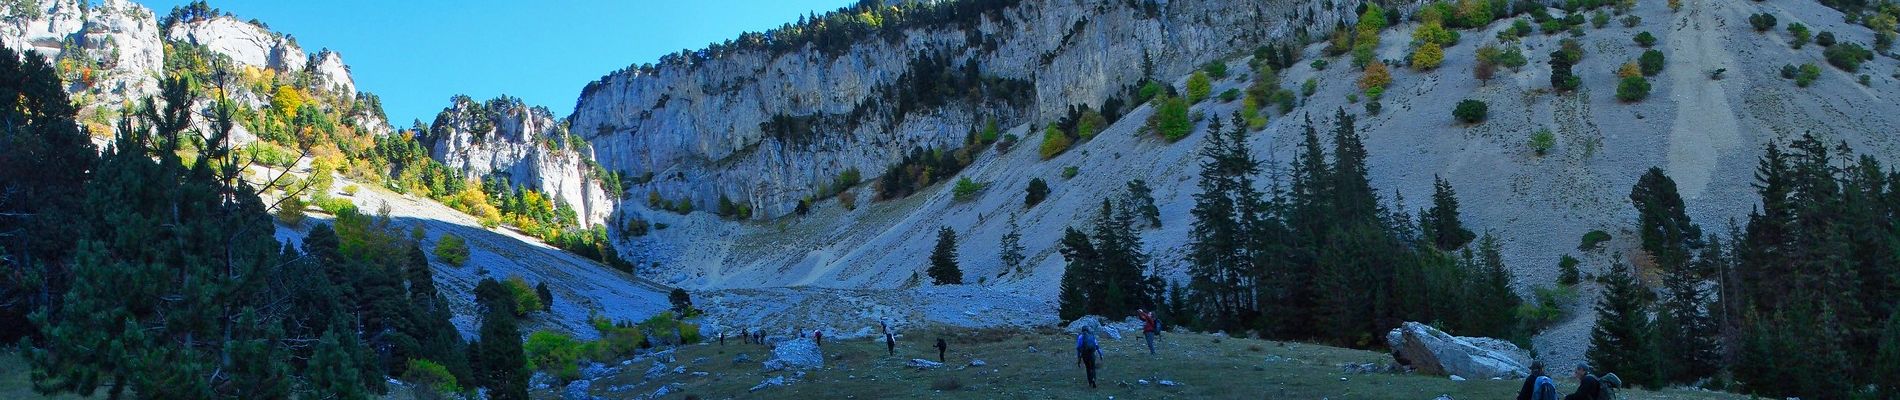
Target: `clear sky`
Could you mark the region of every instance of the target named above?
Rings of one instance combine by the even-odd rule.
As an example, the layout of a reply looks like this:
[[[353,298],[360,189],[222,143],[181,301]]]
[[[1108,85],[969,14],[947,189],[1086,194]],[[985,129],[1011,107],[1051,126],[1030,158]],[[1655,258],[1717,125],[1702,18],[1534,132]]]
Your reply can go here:
[[[562,117],[571,112],[583,85],[608,73],[633,64],[654,62],[662,55],[736,37],[741,32],[768,30],[812,12],[822,13],[853,3],[849,0],[549,0],[512,1],[470,0],[452,1],[428,0],[209,0],[210,5],[245,19],[258,18],[276,31],[292,35],[311,54],[326,47],[339,52],[350,67],[358,89],[379,95],[393,126],[406,129],[414,118],[430,122],[454,94],[466,94],[480,100],[504,94],[522,98],[531,105],[543,105]],[[161,16],[190,0],[139,0]]]

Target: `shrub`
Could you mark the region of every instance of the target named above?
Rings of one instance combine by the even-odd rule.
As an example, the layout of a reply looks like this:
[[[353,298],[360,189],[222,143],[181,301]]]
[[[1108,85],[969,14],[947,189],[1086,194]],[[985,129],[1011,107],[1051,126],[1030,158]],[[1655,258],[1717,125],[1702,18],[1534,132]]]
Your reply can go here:
[[[857,195],[855,191],[847,190],[838,194],[837,197],[839,204],[847,210],[855,210],[856,202],[855,202]],[[659,224],[655,226],[658,229],[665,229],[666,225],[664,224]]]
[[[1238,99],[1240,97],[1240,93],[1239,89],[1230,88],[1219,95],[1219,99],[1223,102],[1231,102]]]
[[[1358,82],[1358,86],[1362,89],[1382,88],[1390,83],[1392,78],[1389,70],[1387,66],[1380,62],[1372,62],[1366,66],[1364,71]]]
[[[516,307],[517,316],[525,315],[530,312],[543,310],[541,298],[531,285],[519,276],[512,276],[502,282],[513,299]]]
[[[1443,62],[1444,52],[1441,46],[1436,43],[1426,43],[1415,50],[1412,56],[1412,64],[1413,68],[1422,71],[1435,69]]]
[[[1611,235],[1601,230],[1592,230],[1582,236],[1579,250],[1590,250],[1597,249],[1603,243],[1612,239]]]
[[[1574,286],[1581,282],[1581,276],[1579,268],[1580,260],[1569,255],[1565,255],[1560,258],[1559,265],[1560,273],[1558,279],[1558,283],[1565,286]]]
[[[1570,38],[1566,38],[1559,41],[1561,52],[1565,55],[1567,60],[1573,65],[1583,60],[1586,53],[1580,41]]]
[[[1144,102],[1166,93],[1166,88],[1158,82],[1150,81],[1140,88],[1137,93],[1137,104]]]
[[[1798,72],[1798,68],[1791,64],[1785,64],[1780,70],[1780,76],[1785,79],[1794,79]]]
[[[430,388],[438,393],[456,393],[462,391],[455,376],[447,370],[445,366],[427,359],[410,359],[401,379],[411,384]]]
[[[1821,71],[1817,65],[1811,63],[1807,63],[1800,66],[1794,77],[1794,79],[1798,87],[1807,87],[1820,78]]]
[[[1662,71],[1666,65],[1665,56],[1661,51],[1652,49],[1646,51],[1639,56],[1638,62],[1643,76],[1653,76]]]
[[[1773,28],[1777,23],[1776,19],[1773,15],[1765,13],[1758,13],[1748,17],[1748,21],[1753,28],[1758,32],[1765,32]]]
[[[1860,74],[1857,78],[1858,83],[1864,86],[1871,86],[1871,79],[1870,75],[1864,74]]]
[[[1814,40],[1816,44],[1825,47],[1833,46],[1836,42],[1836,35],[1830,31],[1824,31],[1817,35]]]
[[[1318,71],[1322,71],[1326,69],[1329,63],[1324,59],[1316,59],[1308,65],[1313,69]]]
[[[1079,174],[1079,167],[1071,165],[1064,168],[1061,175],[1065,180],[1073,178]]]
[[[1627,15],[1621,19],[1624,26],[1631,28],[1635,27],[1641,23],[1641,17],[1633,14]]]
[[[1528,64],[1528,59],[1523,53],[1521,49],[1516,46],[1510,46],[1496,55],[1494,61],[1498,64],[1514,71]]]
[[[1317,89],[1317,80],[1314,78],[1309,78],[1302,83],[1301,90],[1302,96],[1310,96],[1316,93]]]
[[[1803,47],[1811,38],[1811,34],[1809,30],[1805,25],[1798,23],[1791,23],[1786,27],[1790,34],[1790,44],[1792,48],[1799,49]]]
[[[1828,47],[1823,53],[1829,64],[1848,72],[1857,72],[1862,62],[1872,60],[1872,52],[1856,43],[1842,43]]]
[[[1186,92],[1189,103],[1198,103],[1206,99],[1211,93],[1211,80],[1206,72],[1201,71],[1197,71],[1191,75],[1186,84]]]
[[[470,256],[470,252],[463,238],[453,234],[443,234],[436,244],[433,250],[434,255],[440,260],[455,266],[463,266]]]
[[[1177,97],[1168,97],[1159,101],[1158,106],[1148,121],[1148,128],[1170,141],[1178,141],[1191,133],[1192,123],[1189,118],[1188,103],[1185,99]]]
[[[1001,154],[1006,153],[1019,141],[1019,137],[1014,134],[1004,134],[995,146],[997,153]]]
[[[987,183],[979,183],[967,177],[960,177],[953,187],[953,200],[960,202],[967,201],[975,198],[981,191],[987,187]]]
[[[1652,47],[1658,40],[1654,35],[1647,31],[1636,34],[1633,40],[1640,46],[1646,48]]]
[[[1550,149],[1554,147],[1556,138],[1551,130],[1547,129],[1542,129],[1532,134],[1529,142],[1529,147],[1533,150],[1536,155],[1542,156],[1547,154]]]
[[[1093,110],[1085,110],[1077,120],[1075,130],[1075,136],[1085,139],[1089,139],[1108,127],[1109,123],[1102,114]]]
[[[1611,19],[1608,13],[1599,10],[1591,16],[1591,23],[1594,28],[1600,29],[1605,27],[1610,23]]]
[[[1642,77],[1630,77],[1621,79],[1618,86],[1616,96],[1620,100],[1626,102],[1636,102],[1645,99],[1649,94],[1651,87],[1646,78]]]
[[[539,330],[531,334],[521,346],[530,364],[534,369],[547,371],[563,381],[569,381],[580,378],[578,363],[585,350],[582,343],[564,334],[546,330]]]
[[[1487,104],[1481,101],[1473,99],[1468,99],[1458,102],[1453,112],[1453,116],[1458,120],[1465,123],[1475,123],[1480,122],[1486,119],[1488,112],[1488,108]]]
[[[277,220],[286,225],[294,227],[299,225],[305,220],[306,216],[303,210],[307,207],[300,198],[293,197],[283,199],[278,205],[277,208],[273,213]]]
[[[1575,302],[1578,296],[1577,290],[1572,287],[1547,287],[1541,286],[1533,289],[1535,301],[1519,304],[1517,311],[1518,320],[1523,323],[1525,328],[1533,332],[1539,331],[1554,325],[1566,317],[1564,310],[1568,309],[1570,304]]]
[[[673,312],[667,311],[654,316],[638,324],[639,328],[646,332],[648,337],[654,342],[665,344],[688,344],[701,342],[701,338],[698,325],[678,320]]]
[[[1375,101],[1369,101],[1365,106],[1366,110],[1369,115],[1378,115],[1382,110],[1382,103],[1378,101],[1374,100]]]
[[[1642,70],[1635,62],[1623,63],[1616,71],[1616,75],[1619,79],[1623,78],[1636,77],[1642,76]]]
[[[1065,134],[1054,126],[1050,126],[1045,130],[1043,139],[1039,148],[1039,153],[1042,159],[1047,160],[1067,150],[1071,143],[1071,139]]]
[[[1209,76],[1215,79],[1225,79],[1228,75],[1228,64],[1220,60],[1213,60],[1204,65],[1202,69]]]
[[[1032,207],[1038,204],[1045,199],[1046,199],[1050,192],[1050,188],[1044,180],[1040,178],[1034,178],[1028,184],[1025,190],[1025,207]]]

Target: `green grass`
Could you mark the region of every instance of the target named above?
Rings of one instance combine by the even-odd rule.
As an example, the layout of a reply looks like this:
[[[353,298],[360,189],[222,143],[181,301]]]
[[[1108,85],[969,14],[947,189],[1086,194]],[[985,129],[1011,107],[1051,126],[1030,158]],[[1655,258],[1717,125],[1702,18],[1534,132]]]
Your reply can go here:
[[[941,398],[1207,398],[1238,399],[1279,398],[1422,399],[1444,394],[1461,399],[1512,398],[1522,382],[1481,380],[1458,382],[1432,375],[1348,374],[1340,370],[1343,363],[1391,363],[1386,353],[1337,348],[1301,343],[1225,338],[1204,334],[1164,334],[1157,342],[1161,355],[1148,356],[1138,337],[1101,341],[1107,355],[1098,376],[1099,389],[1087,389],[1081,368],[1076,367],[1072,337],[1052,332],[984,330],[945,335],[951,345],[946,368],[919,370],[903,366],[911,357],[935,360],[934,333],[914,332],[899,340],[898,355],[887,355],[882,342],[865,339],[825,343],[826,367],[808,372],[801,381],[752,393],[747,389],[776,375],[792,376],[791,372],[762,373],[759,363],[769,357],[768,347],[729,340],[727,345],[697,345],[680,348],[676,359],[692,371],[706,371],[708,376],[672,375],[642,384],[641,375],[652,362],[636,363],[619,375],[597,380],[590,386],[594,396],[623,397],[647,394],[667,383],[682,382],[684,393],[706,398],[934,399]],[[1671,390],[1662,392],[1625,391],[1621,399],[1700,399],[1735,398],[1724,394]],[[559,387],[535,393],[535,398],[558,399]],[[753,362],[734,365],[732,359],[739,353],[749,354]],[[957,390],[933,390],[951,379],[960,384]],[[1153,383],[1165,378],[1183,385],[1163,388]],[[631,391],[607,392],[610,386],[635,385]],[[986,361],[985,367],[965,367],[973,358]],[[1574,383],[1560,381],[1560,390],[1574,390]],[[703,364],[689,364],[700,356],[711,360]],[[1150,380],[1150,386],[1136,385],[1138,379]]]

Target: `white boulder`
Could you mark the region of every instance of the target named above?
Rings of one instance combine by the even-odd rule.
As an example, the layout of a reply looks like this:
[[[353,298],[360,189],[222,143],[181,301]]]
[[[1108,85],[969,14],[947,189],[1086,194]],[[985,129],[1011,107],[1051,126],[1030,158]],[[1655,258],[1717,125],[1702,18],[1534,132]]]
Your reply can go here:
[[[1386,339],[1395,359],[1401,364],[1408,365],[1420,372],[1441,375],[1452,375],[1482,379],[1495,378],[1515,379],[1528,375],[1529,354],[1508,342],[1489,338],[1457,337],[1418,322],[1406,322],[1388,333]]]

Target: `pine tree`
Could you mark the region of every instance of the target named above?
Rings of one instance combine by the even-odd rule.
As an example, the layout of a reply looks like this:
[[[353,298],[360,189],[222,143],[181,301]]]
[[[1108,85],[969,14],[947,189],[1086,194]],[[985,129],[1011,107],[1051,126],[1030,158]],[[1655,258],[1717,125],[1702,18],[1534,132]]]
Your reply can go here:
[[[1596,305],[1597,321],[1592,331],[1589,351],[1590,362],[1600,371],[1617,373],[1626,382],[1651,388],[1660,387],[1664,380],[1656,355],[1655,340],[1655,329],[1650,320],[1650,293],[1641,284],[1626,265],[1618,263],[1599,280],[1603,287],[1603,296]]]
[[[963,284],[963,275],[957,263],[956,240],[955,231],[946,226],[940,228],[936,244],[930,257],[930,265],[926,271],[936,285]]]
[[[1471,231],[1463,227],[1459,215],[1457,196],[1449,182],[1434,175],[1433,207],[1427,211],[1421,213],[1419,225],[1423,235],[1430,240],[1440,250],[1449,251],[1462,247],[1477,236]]]
[[[1091,292],[1096,286],[1095,282],[1101,277],[1100,257],[1087,235],[1073,228],[1067,228],[1060,242],[1059,249],[1065,260],[1065,267],[1060,283],[1058,316],[1064,321],[1070,321],[1088,314],[1091,300]]]
[[[1900,307],[1896,307],[1895,311],[1889,315],[1883,329],[1873,373],[1881,397],[1888,398],[1900,398]]]
[[[1025,273],[1023,264],[1026,257],[1023,253],[1025,250],[1021,243],[1021,237],[1020,228],[1013,214],[1009,220],[1008,231],[1000,240],[999,248],[1001,249],[1000,258],[1004,266],[998,277],[1013,271],[1020,273]]]
[[[0,82],[0,194],[0,233],[0,259],[0,268],[10,279],[0,279],[0,343],[11,343],[39,329],[26,316],[43,308],[55,308],[70,284],[71,273],[67,268],[75,252],[81,225],[73,220],[81,214],[81,200],[98,159],[96,150],[76,119],[76,112],[54,68],[38,55],[30,52],[22,54],[0,45],[0,76],[8,77]],[[41,280],[37,284],[22,278],[35,275]]]
[[[1488,233],[1479,240],[1478,255],[1474,267],[1469,273],[1470,278],[1467,299],[1462,303],[1470,314],[1467,318],[1470,335],[1493,337],[1508,337],[1516,324],[1516,309],[1521,300],[1511,288],[1511,272],[1502,262],[1501,246],[1496,237]]]
[[[369,395],[360,386],[361,379],[351,347],[360,345],[354,335],[339,332],[333,325],[333,329],[326,333],[318,344],[314,354],[306,367],[310,382],[309,396],[350,400],[368,399]]]
[[[1128,182],[1126,192],[1121,201],[1123,211],[1132,215],[1129,219],[1145,223],[1149,226],[1158,228],[1162,226],[1157,205],[1152,195],[1152,190],[1144,180],[1136,179]]]
[[[1718,324],[1709,310],[1714,307],[1704,286],[1707,274],[1720,268],[1726,262],[1720,241],[1711,234],[1693,265],[1663,266],[1663,282],[1665,297],[1658,312],[1657,325],[1664,363],[1668,368],[1669,381],[1679,383],[1690,383],[1713,374],[1718,370],[1720,359],[1718,339],[1720,335]]]
[[[1245,301],[1241,294],[1244,290],[1241,272],[1249,270],[1243,253],[1242,226],[1237,217],[1237,205],[1233,195],[1241,185],[1238,175],[1253,167],[1235,158],[1235,146],[1229,135],[1209,134],[1201,153],[1200,193],[1195,195],[1195,204],[1190,213],[1195,219],[1189,238],[1190,289],[1198,297],[1200,320],[1214,329],[1234,331],[1242,328],[1245,322],[1241,316],[1252,304]]]
[[[1686,214],[1686,206],[1678,194],[1674,181],[1664,174],[1660,168],[1651,167],[1632,188],[1629,197],[1638,214],[1643,249],[1653,258],[1658,266],[1665,269],[1687,269],[1691,258],[1691,250],[1700,246],[1701,232],[1699,227],[1692,222]],[[1705,274],[1697,274],[1698,279]]]
[[[490,399],[526,400],[528,374],[526,357],[521,348],[521,338],[515,315],[514,304],[507,289],[492,279],[484,279],[476,288],[478,301],[483,309],[479,340],[471,349],[471,358],[475,365],[476,383],[489,389]]]

